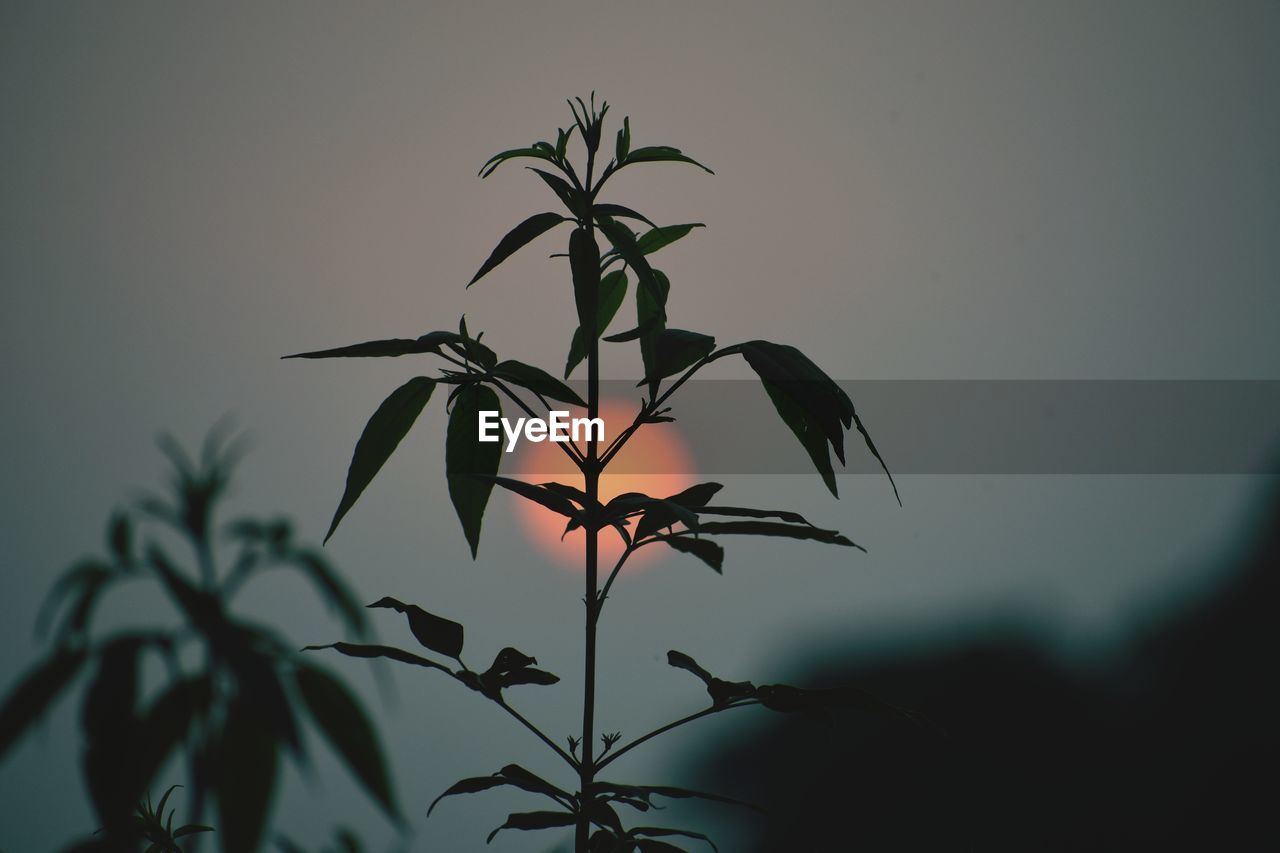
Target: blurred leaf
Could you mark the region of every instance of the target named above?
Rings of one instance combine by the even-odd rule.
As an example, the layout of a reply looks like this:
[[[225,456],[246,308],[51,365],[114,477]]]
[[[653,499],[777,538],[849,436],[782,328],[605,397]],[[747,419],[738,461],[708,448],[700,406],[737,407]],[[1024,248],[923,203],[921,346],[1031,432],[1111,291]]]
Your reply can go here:
[[[390,608],[406,616],[411,631],[416,639],[425,647],[448,657],[456,659],[460,656],[464,645],[464,627],[460,624],[428,612],[416,605],[403,603],[391,597],[385,597],[367,606],[371,608]]]
[[[135,769],[134,778],[130,781],[138,793],[148,787],[173,750],[184,743],[186,737],[195,727],[199,718],[207,714],[213,697],[213,689],[210,675],[206,673],[175,682],[167,687],[152,703],[141,719],[139,730],[143,735],[135,744],[131,763]]]
[[[446,469],[449,494],[474,559],[477,553],[483,517],[494,483],[471,475],[495,476],[498,470],[502,452],[501,442],[478,442],[478,419],[480,410],[496,411],[501,418],[501,406],[495,393],[487,387],[474,384],[461,388],[455,401],[449,420],[446,442]]]
[[[667,146],[651,146],[629,151],[624,164],[643,162],[653,162],[670,161],[690,163],[697,166],[710,174],[715,174],[711,169],[684,154],[678,149]]]
[[[126,565],[133,560],[133,547],[132,524],[130,518],[122,513],[116,513],[109,523],[107,540],[109,548],[113,556],[119,564]]]
[[[492,839],[503,829],[536,830],[574,825],[576,818],[572,813],[540,811],[535,812],[510,814],[506,822],[490,833],[487,839],[487,843],[491,843]]]
[[[449,668],[436,662],[398,648],[381,645],[337,642],[333,644],[304,646],[303,651],[333,649],[345,655],[358,658],[385,658],[401,662],[438,670],[452,675],[454,673]]]
[[[586,407],[586,402],[574,391],[562,382],[539,368],[524,364],[514,360],[505,360],[494,366],[490,372],[497,377],[507,380],[547,398],[572,404],[577,406]]]
[[[598,337],[606,330],[624,299],[628,283],[625,273],[619,270],[608,273],[600,281],[596,329]],[[584,329],[580,326],[575,330],[563,377],[567,379],[578,364],[587,357],[588,349]]]
[[[685,237],[696,227],[705,227],[705,223],[686,223],[659,227],[655,227],[638,238],[637,246],[643,254],[649,255]]]
[[[651,796],[659,796],[675,799],[698,799],[745,807],[758,811],[762,811],[759,806],[742,800],[707,792],[671,786],[627,785],[608,782],[598,782],[593,785],[592,792],[609,794],[611,799],[624,797],[642,800],[652,806]]]
[[[83,649],[59,648],[49,658],[27,671],[20,682],[9,694],[0,710],[0,756],[4,755],[7,750],[34,720],[44,713],[47,707],[72,680],[85,662],[87,655]]]
[[[76,596],[58,632],[58,640],[63,643],[70,637],[83,633],[87,627],[92,610],[99,594],[116,575],[111,567],[97,560],[85,560],[71,567],[54,583],[37,612],[35,630],[37,637],[45,636],[49,626],[63,599],[70,595]]]
[[[491,254],[467,285],[469,287],[494,268],[525,245],[561,223],[569,220],[559,214],[547,212],[533,215],[522,222],[505,235]]]
[[[348,472],[344,492],[324,540],[328,542],[341,520],[354,504],[407,433],[429,400],[436,385],[434,380],[424,377],[415,377],[398,388],[381,403],[366,425],[357,443]]]
[[[299,664],[295,676],[299,691],[310,713],[331,744],[370,794],[393,819],[399,821],[399,810],[395,803],[388,771],[375,731],[363,709],[342,683],[323,670]]]
[[[724,553],[723,547],[716,543],[705,539],[696,539],[685,536],[659,536],[659,540],[663,542],[675,550],[697,557],[718,573],[722,572]]]
[[[213,755],[212,786],[217,798],[219,838],[224,853],[247,853],[258,849],[274,797],[278,763],[276,747],[272,736],[262,725],[252,699],[246,695],[231,704],[218,746]]]
[[[349,631],[356,636],[363,636],[366,632],[365,614],[355,599],[352,590],[321,554],[308,549],[298,551],[292,555],[293,562],[312,583],[329,606],[336,610]]]
[[[147,643],[135,635],[126,635],[107,642],[98,655],[98,669],[87,690],[81,709],[81,728],[85,738],[82,765],[85,784],[99,821],[113,831],[127,826],[141,789],[131,784],[120,784],[132,774],[122,772],[131,759],[130,748],[135,732],[135,715],[138,697],[139,654]]]

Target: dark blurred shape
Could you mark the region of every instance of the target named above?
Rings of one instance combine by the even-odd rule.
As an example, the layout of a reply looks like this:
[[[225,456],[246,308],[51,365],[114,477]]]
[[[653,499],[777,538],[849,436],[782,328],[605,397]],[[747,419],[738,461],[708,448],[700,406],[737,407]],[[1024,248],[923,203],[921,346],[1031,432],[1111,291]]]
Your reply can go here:
[[[241,519],[219,528],[215,519],[243,445],[215,427],[195,459],[167,436],[160,443],[173,468],[168,494],[143,498],[134,508],[113,514],[106,528],[106,555],[78,561],[54,584],[37,618],[38,634],[53,626],[49,654],[25,674],[0,705],[0,757],[85,672],[89,677],[80,708],[83,780],[101,828],[73,849],[114,853],[140,850],[139,818],[152,835],[167,794],[156,811],[138,806],[172,756],[183,758],[190,791],[190,816],[198,823],[209,798],[216,802],[216,842],[225,853],[251,853],[259,848],[269,822],[282,759],[287,755],[305,767],[304,720],[323,735],[374,800],[394,819],[398,814],[378,738],[360,703],[337,676],[302,659],[296,647],[269,625],[249,621],[235,611],[235,596],[245,584],[266,570],[291,569],[306,577],[357,638],[366,636],[366,618],[344,582],[319,551],[297,542],[287,519]],[[136,614],[127,627],[112,633],[93,631],[93,615],[103,597],[128,595],[140,580],[160,586],[172,607]],[[142,667],[150,654],[164,664],[165,677],[158,689],[146,690]],[[180,826],[161,850],[174,850],[180,833],[186,850],[197,841],[199,830]]]
[[[768,813],[753,827],[754,851],[882,851],[1279,850],[1275,772],[1280,753],[1280,689],[1272,656],[1280,644],[1280,494],[1272,488],[1259,534],[1239,560],[1217,575],[1219,587],[1157,621],[1116,661],[1084,674],[1063,667],[1020,631],[1008,630],[949,644],[902,643],[908,652],[885,651],[878,660],[862,655],[858,663],[809,669],[794,680],[812,684],[852,684],[924,714],[941,732],[884,714],[844,712],[829,726],[804,715],[762,716],[751,733],[702,753],[698,784],[764,804]]]

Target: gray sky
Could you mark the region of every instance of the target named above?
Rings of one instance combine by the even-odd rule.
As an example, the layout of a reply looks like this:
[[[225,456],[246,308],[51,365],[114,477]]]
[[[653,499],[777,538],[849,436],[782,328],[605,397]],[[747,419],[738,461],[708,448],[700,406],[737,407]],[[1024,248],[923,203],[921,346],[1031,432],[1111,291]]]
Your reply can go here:
[[[594,89],[632,119],[634,144],[676,144],[718,172],[672,166],[622,172],[609,196],[664,222],[705,221],[709,227],[664,252],[674,323],[731,341],[760,337],[798,345],[837,378],[999,378],[1276,379],[1280,238],[1279,4],[1131,0],[1121,3],[297,3],[227,5],[6,3],[0,9],[0,375],[5,393],[0,684],[9,685],[34,654],[32,611],[56,572],[97,545],[107,512],[161,473],[153,435],[166,428],[191,443],[228,411],[257,439],[237,487],[237,511],[289,513],[312,539],[323,535],[363,421],[415,367],[401,362],[278,362],[282,353],[453,327],[462,312],[500,353],[559,370],[574,323],[565,270],[548,238],[466,292],[463,286],[506,228],[551,204],[539,182],[512,165],[482,182],[474,174],[490,153],[546,137],[569,119],[563,98]],[[1196,569],[1235,540],[1258,484],[1235,477],[904,477],[900,510],[881,479],[845,477],[837,505],[815,476],[728,479],[735,503],[792,506],[870,546],[868,556],[799,545],[730,543],[725,578],[676,559],[626,582],[604,625],[603,727],[636,734],[701,702],[698,690],[661,662],[667,648],[682,648],[734,678],[779,676],[797,647],[1018,613],[1065,650],[1102,648],[1121,637],[1135,607],[1191,587]],[[463,620],[479,650],[519,644],[566,680],[519,698],[558,735],[575,727],[580,605],[577,581],[502,529],[512,506],[495,496],[474,566],[446,501],[441,465],[444,416],[438,399],[328,547],[366,600],[390,593]],[[498,796],[453,803],[424,823],[425,804],[456,777],[489,773],[511,760],[546,769],[537,746],[476,700],[431,677],[397,673],[398,705],[384,708],[363,668],[341,664],[376,709],[417,839],[415,849],[476,850],[514,802]],[[0,765],[0,850],[47,850],[92,822],[78,787],[73,703]],[[277,826],[312,841],[343,820],[380,842],[390,830],[322,759],[315,787],[290,779]],[[249,604],[302,642],[333,640],[339,630],[305,589],[273,580]],[[667,773],[682,747],[679,735],[623,766],[639,782]],[[632,377],[634,352],[610,352],[606,376]],[[144,605],[108,600],[119,619]],[[498,839],[493,849],[521,850],[527,838]]]

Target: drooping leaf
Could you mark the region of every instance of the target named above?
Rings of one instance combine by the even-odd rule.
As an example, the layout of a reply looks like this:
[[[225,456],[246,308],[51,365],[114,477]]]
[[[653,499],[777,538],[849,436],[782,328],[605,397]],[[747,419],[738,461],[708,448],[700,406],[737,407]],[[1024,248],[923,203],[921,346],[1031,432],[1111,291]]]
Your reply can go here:
[[[212,755],[212,787],[217,798],[219,819],[217,823],[223,851],[257,851],[273,803],[278,765],[277,749],[270,731],[263,724],[248,696],[231,704],[221,738]]]
[[[367,791],[392,819],[399,819],[399,811],[392,791],[389,773],[374,729],[363,709],[342,683],[323,670],[305,665],[298,665],[295,676],[299,692],[310,714],[333,747]]]
[[[684,154],[678,149],[668,146],[651,146],[629,151],[624,164],[643,162],[653,162],[670,161],[690,163],[697,166],[710,174],[715,174],[711,169]]]
[[[832,495],[838,498],[838,489],[826,442],[820,430],[811,417],[786,392],[769,380],[762,378],[761,383],[780,417],[796,437],[810,458]]]
[[[700,665],[690,656],[678,651],[673,650],[668,652],[668,662],[671,666],[689,671],[703,681],[714,706],[723,706],[738,700],[754,698],[756,688],[750,681],[731,682],[713,675]]]
[[[458,659],[464,647],[464,627],[460,624],[428,612],[415,604],[406,604],[392,597],[384,597],[367,606],[371,608],[389,608],[406,616],[410,629],[414,636],[424,647],[451,658]]]
[[[565,496],[547,487],[549,484],[536,485],[517,480],[500,477],[490,477],[490,481],[529,500],[537,503],[557,513],[570,518],[580,517],[581,513]]]
[[[507,829],[528,830],[539,830],[573,825],[576,821],[576,817],[572,813],[560,812],[539,811],[526,813],[511,813],[506,822],[491,832],[487,839],[487,843],[491,843],[492,839],[501,831]]]
[[[801,514],[790,511],[782,510],[768,510],[749,508],[705,505],[698,508],[699,515],[718,515],[722,516],[756,518],[762,519],[775,518],[788,523],[805,524],[810,524]]]
[[[684,370],[710,354],[715,348],[715,340],[712,336],[681,329],[665,328],[654,333],[652,340],[652,368],[638,384],[653,383]]]
[[[373,644],[355,644],[343,642],[337,642],[332,644],[304,646],[304,651],[333,649],[347,656],[359,658],[384,658],[427,668],[439,670],[452,675],[452,670],[445,666],[420,656],[398,648]]]
[[[661,321],[659,317],[653,317],[647,322],[620,333],[604,337],[603,340],[613,343],[621,343],[639,339],[650,332],[660,327]]]
[[[603,334],[610,324],[625,297],[628,281],[624,272],[617,270],[606,274],[600,281],[596,328],[598,336]],[[567,379],[578,364],[587,357],[588,348],[584,330],[580,326],[575,330],[566,364],[564,376]]]
[[[328,541],[345,515],[360,496],[412,426],[432,395],[437,382],[425,377],[415,377],[398,388],[381,403],[366,425],[356,445],[347,475],[344,492],[324,540]]]
[[[514,360],[504,360],[493,367],[490,372],[501,379],[506,379],[544,397],[586,408],[587,403],[578,394],[562,382],[539,368],[524,364]]]
[[[678,836],[703,841],[718,853],[718,849],[709,837],[704,834],[696,832],[669,828],[653,827],[635,827],[628,831],[628,835],[634,837],[665,837]]]
[[[459,795],[477,793],[499,787],[510,785],[509,781],[496,774],[491,776],[466,778],[457,782],[433,800],[428,809],[428,818],[435,807],[443,798]]]
[[[493,482],[472,475],[493,476],[497,473],[502,453],[501,442],[479,442],[478,437],[478,420],[480,411],[496,411],[501,418],[501,406],[493,389],[477,384],[465,386],[458,392],[449,420],[446,442],[446,470],[449,494],[474,559],[477,553],[483,517],[493,486]]]
[[[642,253],[646,255],[652,254],[688,235],[694,228],[705,227],[705,223],[687,223],[659,227],[655,227],[638,238],[637,246]]]
[[[607,203],[596,203],[593,207],[593,216],[608,216],[612,218],[629,218],[644,222],[654,228],[659,228],[652,220],[632,209],[622,205]]]
[[[697,539],[686,536],[665,536],[657,538],[673,549],[697,557],[718,573],[722,572],[722,568],[724,557],[724,549],[719,544],[706,539]]]
[[[755,535],[817,541],[822,543],[854,547],[865,552],[865,549],[833,530],[827,530],[809,525],[795,525],[777,522],[763,521],[738,521],[726,522],[702,521],[698,529],[700,533],[710,535]]]
[[[506,150],[490,158],[477,174],[482,178],[488,177],[499,165],[508,160],[516,158],[527,157],[547,160],[551,160],[551,153],[544,148],[530,147]]]
[[[566,217],[556,213],[547,212],[533,215],[522,222],[505,235],[467,285],[469,287],[490,271],[525,245],[562,222],[567,221]]]
[[[587,338],[599,332],[594,327],[598,313],[600,282],[600,251],[592,233],[587,228],[577,228],[570,237],[569,252],[574,294],[578,317],[579,327],[588,331],[584,333]]]
[[[0,756],[4,755],[8,749],[33,721],[42,715],[51,702],[62,692],[79,671],[86,659],[86,652],[82,649],[59,648],[47,659],[29,670],[18,684],[9,694],[0,710]]]

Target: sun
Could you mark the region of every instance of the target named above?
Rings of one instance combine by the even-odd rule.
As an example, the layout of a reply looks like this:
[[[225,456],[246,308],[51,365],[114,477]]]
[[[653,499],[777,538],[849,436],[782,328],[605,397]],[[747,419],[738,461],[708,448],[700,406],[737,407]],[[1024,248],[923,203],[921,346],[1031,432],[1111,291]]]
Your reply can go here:
[[[631,437],[600,479],[600,498],[603,503],[622,492],[641,492],[656,497],[667,497],[695,484],[691,455],[672,423],[663,423],[644,426]],[[531,540],[555,565],[580,572],[583,566],[585,533],[580,529],[563,536],[565,517],[532,502],[512,495],[521,524]],[[517,478],[533,483],[556,481],[583,488],[582,475],[559,447],[550,442],[533,443],[526,441],[517,445],[514,469]],[[632,423],[637,410],[636,401],[601,400],[600,414],[605,424],[605,445]],[[622,553],[624,545],[616,533],[607,527],[599,533],[599,564],[602,579],[611,570]],[[658,544],[640,549],[629,558],[624,571],[652,564],[668,549]]]

